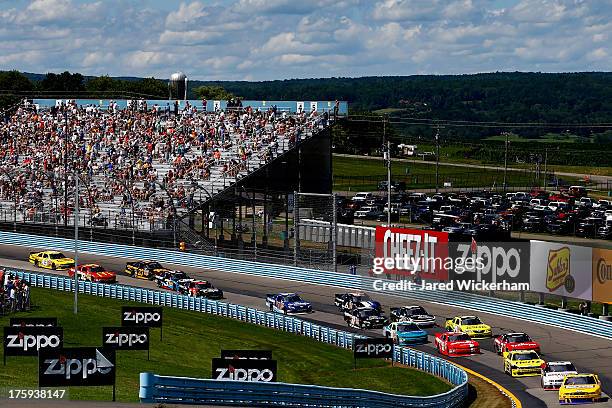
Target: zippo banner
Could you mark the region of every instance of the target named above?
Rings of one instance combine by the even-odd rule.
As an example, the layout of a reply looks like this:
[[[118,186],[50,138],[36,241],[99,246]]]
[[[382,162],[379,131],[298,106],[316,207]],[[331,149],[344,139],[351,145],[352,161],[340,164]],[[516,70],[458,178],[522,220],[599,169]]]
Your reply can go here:
[[[356,338],[354,341],[354,358],[393,358],[393,354],[394,346],[393,339],[389,338]]]
[[[260,360],[249,359],[240,359],[212,358],[212,379],[224,381],[266,382],[276,382],[277,374],[277,360],[259,359]]]
[[[30,327],[10,326],[4,328],[4,356],[34,356],[38,355],[40,351],[47,349],[59,349],[63,347],[63,328],[59,327],[47,327],[43,326],[37,327]]]
[[[604,303],[612,303],[612,250],[593,248],[592,271],[593,271],[592,278],[593,291],[592,295],[593,301]]]
[[[39,387],[87,386],[115,385],[115,351],[103,348],[87,347],[74,348],[49,350],[41,350],[39,357]]]
[[[148,307],[122,306],[121,326],[142,327],[162,327],[163,309],[160,307]]]
[[[561,243],[557,243],[538,241],[531,241],[530,286],[531,291],[592,301],[592,276],[593,248],[583,247]]]
[[[102,343],[103,347],[119,350],[148,350],[150,342],[149,331],[149,327],[135,327],[123,326],[121,327],[103,327],[103,338]]]

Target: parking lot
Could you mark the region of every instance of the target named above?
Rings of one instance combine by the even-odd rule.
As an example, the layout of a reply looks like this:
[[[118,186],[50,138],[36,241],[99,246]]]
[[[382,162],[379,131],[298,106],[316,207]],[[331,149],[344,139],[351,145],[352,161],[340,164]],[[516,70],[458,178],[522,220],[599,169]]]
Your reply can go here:
[[[448,232],[453,239],[460,240],[473,238],[487,240],[505,240],[511,237],[557,236],[562,238],[575,237],[581,241],[608,240],[612,239],[612,199],[604,199],[589,197],[589,192],[582,186],[573,186],[557,191],[533,190],[502,194],[486,191],[458,193],[454,192],[446,192],[429,194],[417,192],[405,192],[402,185],[392,184],[393,191],[391,195],[391,222],[396,224],[419,225],[425,228]],[[359,192],[351,196],[338,197],[338,222],[369,225],[387,222],[389,212],[387,195],[384,190],[375,192]],[[386,189],[386,183],[381,183],[380,190]]]

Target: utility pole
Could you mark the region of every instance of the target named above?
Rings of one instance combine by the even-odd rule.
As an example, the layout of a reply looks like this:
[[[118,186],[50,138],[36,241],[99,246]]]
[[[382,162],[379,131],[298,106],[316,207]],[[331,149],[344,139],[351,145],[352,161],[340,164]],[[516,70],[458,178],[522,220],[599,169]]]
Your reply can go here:
[[[390,141],[387,141],[386,151],[387,181],[387,205],[388,209],[387,216],[387,225],[390,226],[391,224],[391,154]]]
[[[386,123],[387,119],[386,115],[383,119],[383,146],[384,152],[383,156],[387,170],[387,225],[390,226],[391,224],[391,156],[390,141],[386,137]]]
[[[508,152],[509,138],[509,134],[507,131],[505,134],[505,146],[504,167],[503,188],[504,195],[507,191],[507,166]]]
[[[437,194],[439,191],[439,139],[440,135],[439,133],[440,127],[438,124],[435,137],[436,147],[436,169],[435,180],[436,178],[435,185],[435,190]]]
[[[75,172],[75,202],[74,221],[75,225],[74,234],[74,283],[75,287],[74,294],[74,314],[76,315],[78,312],[78,252],[78,246],[79,210],[79,179],[78,168]]]
[[[64,215],[64,224],[66,228],[68,225],[68,176],[67,172],[68,164],[68,124],[67,117],[68,113],[67,110],[67,106],[64,106],[64,121],[65,125],[64,136]]]
[[[544,168],[544,174],[543,189],[546,190],[547,186],[547,159],[548,151],[547,147],[545,147],[545,151]]]

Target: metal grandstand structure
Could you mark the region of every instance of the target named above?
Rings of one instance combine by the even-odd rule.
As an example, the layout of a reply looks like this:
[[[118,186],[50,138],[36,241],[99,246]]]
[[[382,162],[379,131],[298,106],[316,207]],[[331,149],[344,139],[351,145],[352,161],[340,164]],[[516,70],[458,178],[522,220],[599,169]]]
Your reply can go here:
[[[277,262],[295,263],[296,258],[289,243],[293,235],[289,201],[297,190],[326,194],[331,192],[331,129],[336,118],[327,111],[310,117],[295,128],[295,136],[277,135],[269,129],[257,130],[262,134],[266,132],[275,137],[263,137],[247,158],[243,151],[245,134],[229,132],[216,160],[208,167],[206,177],[189,176],[169,182],[169,175],[175,168],[170,161],[157,157],[151,162],[157,176],[154,181],[136,177],[136,160],[130,163],[129,177],[117,177],[117,173],[103,168],[78,172],[81,189],[79,201],[82,210],[78,221],[73,216],[76,159],[64,137],[80,137],[81,141],[88,141],[88,134],[77,136],[76,125],[79,113],[75,107],[65,110],[55,120],[60,137],[56,148],[60,165],[54,167],[38,162],[36,157],[26,154],[5,155],[0,162],[0,224],[7,229],[67,236],[78,222],[83,239],[112,241],[159,246],[175,246],[183,242],[188,250],[247,259],[260,259]],[[326,248],[310,248],[298,256],[298,264],[314,266],[317,259],[330,258]],[[203,151],[193,146],[180,155],[181,160],[196,161]],[[194,131],[184,127],[169,113],[162,121],[179,132]],[[0,135],[4,142],[14,137],[16,150],[20,147],[18,132],[8,131]],[[294,117],[295,113],[283,113],[283,118]],[[39,107],[37,114],[44,114],[47,108]],[[332,268],[333,262],[325,263],[322,268]]]

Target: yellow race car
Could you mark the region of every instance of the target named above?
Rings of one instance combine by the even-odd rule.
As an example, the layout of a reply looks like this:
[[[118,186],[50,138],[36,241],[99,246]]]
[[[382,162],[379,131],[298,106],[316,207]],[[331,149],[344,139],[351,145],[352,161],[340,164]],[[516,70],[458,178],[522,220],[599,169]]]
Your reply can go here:
[[[445,327],[448,332],[460,332],[468,334],[473,339],[492,338],[492,330],[490,326],[485,324],[476,316],[458,316],[447,320],[446,319]]]
[[[40,252],[30,252],[28,261],[38,267],[55,270],[66,270],[74,267],[75,263],[74,259],[66,257],[65,255],[60,252],[56,251],[44,251]]]
[[[601,384],[597,375],[593,374],[568,374],[564,379],[559,391],[559,400],[560,404],[572,404],[588,402],[598,402],[601,398]]]
[[[530,350],[517,350],[513,351],[507,351],[503,353],[504,368],[504,372],[514,377],[531,376],[539,376],[541,372],[541,368],[546,363],[540,357],[536,351]]]

